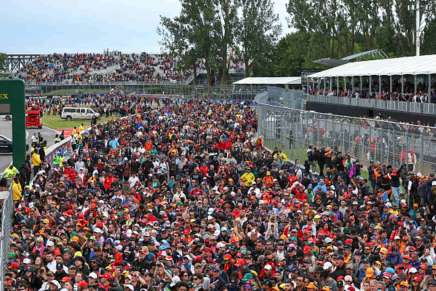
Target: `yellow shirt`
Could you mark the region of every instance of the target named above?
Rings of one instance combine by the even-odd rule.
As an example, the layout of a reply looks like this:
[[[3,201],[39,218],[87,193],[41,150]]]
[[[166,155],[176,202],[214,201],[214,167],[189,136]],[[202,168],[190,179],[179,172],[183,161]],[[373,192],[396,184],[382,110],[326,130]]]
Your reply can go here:
[[[254,174],[250,172],[245,172],[240,178],[241,182],[245,185],[244,186],[248,187],[252,186],[255,180],[255,178]]]
[[[13,201],[18,201],[22,199],[22,187],[20,183],[19,182],[17,183],[14,181],[13,180],[12,187],[12,195]]]
[[[32,165],[35,166],[40,166],[42,162],[41,163],[40,155],[36,153],[33,153],[31,159]]]

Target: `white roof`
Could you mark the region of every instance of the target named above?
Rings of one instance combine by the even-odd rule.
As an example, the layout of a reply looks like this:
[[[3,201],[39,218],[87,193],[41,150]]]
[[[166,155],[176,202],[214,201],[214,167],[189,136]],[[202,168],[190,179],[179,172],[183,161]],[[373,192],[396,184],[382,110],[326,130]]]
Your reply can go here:
[[[233,83],[235,85],[300,85],[301,83],[301,77],[248,77]]]
[[[310,75],[309,77],[316,78],[354,76],[367,76],[374,75],[378,76],[403,75],[417,75],[424,74],[422,75],[435,74],[436,72],[436,55],[424,55],[426,56],[412,57],[407,57],[387,59],[375,60],[349,63],[333,68]]]

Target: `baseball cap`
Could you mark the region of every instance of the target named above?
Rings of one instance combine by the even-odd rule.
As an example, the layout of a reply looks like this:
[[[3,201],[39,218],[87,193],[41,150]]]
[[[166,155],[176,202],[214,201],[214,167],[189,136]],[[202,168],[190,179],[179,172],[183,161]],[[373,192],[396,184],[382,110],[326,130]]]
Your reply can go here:
[[[328,270],[333,267],[332,263],[330,262],[325,262],[323,266],[323,270]]]

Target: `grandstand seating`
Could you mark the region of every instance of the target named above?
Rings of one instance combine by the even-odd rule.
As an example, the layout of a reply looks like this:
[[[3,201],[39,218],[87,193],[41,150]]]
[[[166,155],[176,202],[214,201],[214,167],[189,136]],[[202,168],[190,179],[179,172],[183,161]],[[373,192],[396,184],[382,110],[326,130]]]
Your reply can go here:
[[[41,55],[34,60],[28,63],[21,69],[15,73],[17,77],[31,83],[55,83],[70,84],[122,82],[131,81],[151,83],[172,82],[172,83],[193,81],[193,73],[189,70],[182,72],[177,69],[177,60],[169,55],[163,54],[149,54],[144,52],[139,54],[124,54],[117,52],[112,53],[96,54],[87,53],[73,54],[57,54]],[[243,73],[243,63],[231,60],[229,74],[238,74]],[[199,62],[197,74],[205,74],[203,62]]]

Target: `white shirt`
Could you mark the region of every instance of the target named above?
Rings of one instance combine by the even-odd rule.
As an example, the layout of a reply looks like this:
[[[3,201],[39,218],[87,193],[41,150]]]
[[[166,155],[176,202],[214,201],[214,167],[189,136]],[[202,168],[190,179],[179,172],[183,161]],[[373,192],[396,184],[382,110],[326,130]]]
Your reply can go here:
[[[130,177],[128,181],[129,183],[130,188],[132,188],[137,184],[135,183],[139,182],[139,178],[137,176],[133,176],[131,177]]]
[[[51,262],[47,264],[47,267],[51,272],[56,273],[57,269],[56,268],[57,263],[56,260],[52,260]]]

